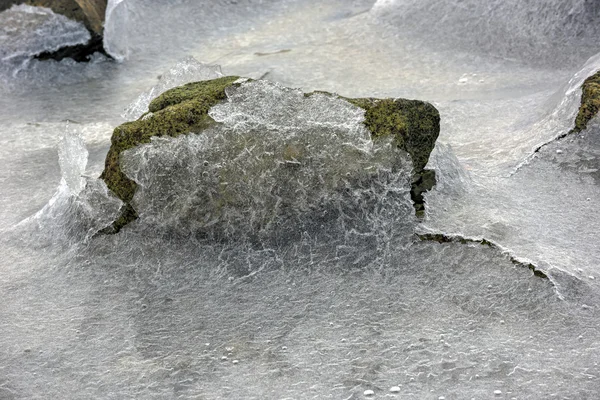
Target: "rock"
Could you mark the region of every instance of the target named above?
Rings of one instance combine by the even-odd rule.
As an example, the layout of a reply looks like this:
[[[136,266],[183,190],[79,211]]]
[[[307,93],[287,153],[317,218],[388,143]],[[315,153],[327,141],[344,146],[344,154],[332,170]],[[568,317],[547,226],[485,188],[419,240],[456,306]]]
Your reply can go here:
[[[0,0],[0,12],[11,7],[13,4],[27,4],[33,6],[50,8],[54,12],[65,16],[70,19],[77,21],[82,22],[89,31],[91,35],[90,41],[85,45],[67,46],[57,51],[43,53],[35,57],[42,60],[51,59],[60,60],[66,57],[70,57],[78,61],[89,61],[89,56],[96,52],[102,53],[108,56],[104,50],[103,45],[103,30],[107,0]]]
[[[578,114],[576,118],[574,132],[579,132],[585,129],[588,123],[593,117],[597,115],[600,108],[600,70],[593,75],[587,78],[582,85],[582,92],[581,105]]]
[[[243,81],[235,75],[212,80],[190,83],[167,91],[152,101],[149,106],[149,111],[137,120],[125,123],[115,129],[112,136],[110,148],[101,177],[106,183],[109,189],[127,205],[123,214],[113,227],[116,231],[138,217],[131,204],[136,188],[136,183],[128,178],[121,169],[120,156],[124,151],[145,143],[149,143],[152,137],[167,136],[173,137],[192,132],[197,133],[217,124],[209,115],[209,110],[214,106],[227,100],[226,89],[235,86],[241,85]],[[303,95],[311,96],[317,93],[342,99],[366,111],[364,124],[370,132],[373,138],[393,137],[393,142],[411,156],[413,163],[413,186],[420,196],[421,192],[431,187],[435,181],[433,172],[424,169],[439,133],[440,119],[438,111],[430,104],[416,100],[363,98],[351,99],[324,92],[316,92]],[[291,147],[289,157],[291,163],[296,158]]]

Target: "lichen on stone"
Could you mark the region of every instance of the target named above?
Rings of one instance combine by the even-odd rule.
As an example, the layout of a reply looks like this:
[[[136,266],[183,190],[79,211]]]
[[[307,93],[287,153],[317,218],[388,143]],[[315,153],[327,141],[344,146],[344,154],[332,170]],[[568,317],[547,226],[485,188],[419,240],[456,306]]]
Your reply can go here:
[[[585,129],[592,118],[597,115],[600,108],[600,70],[593,75],[587,78],[582,85],[582,92],[581,105],[575,122],[575,126],[572,132],[579,132]]]

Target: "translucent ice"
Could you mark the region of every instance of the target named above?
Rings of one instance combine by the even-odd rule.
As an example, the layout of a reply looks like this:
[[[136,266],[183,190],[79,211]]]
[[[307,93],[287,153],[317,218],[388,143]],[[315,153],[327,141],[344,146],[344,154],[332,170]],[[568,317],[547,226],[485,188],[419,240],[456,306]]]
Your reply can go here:
[[[62,177],[61,185],[66,185],[73,195],[78,195],[85,185],[85,181],[83,177],[87,164],[89,154],[82,137],[78,132],[68,127],[66,135],[61,138],[58,149],[59,157],[59,164],[61,169]]]
[[[21,64],[25,62],[32,56],[48,51],[54,51],[62,47],[86,43],[90,38],[90,34],[82,23],[68,19],[64,16],[57,14],[46,8],[23,5],[18,5],[0,13],[0,72],[17,71]]]
[[[406,154],[385,140],[372,141],[363,123],[365,111],[342,100],[322,94],[306,96],[300,91],[265,81],[255,81],[227,89],[228,100],[208,112],[220,124],[199,134],[191,134],[175,138],[156,138],[149,144],[127,151],[122,157],[122,167],[125,173],[139,185],[133,201],[142,221],[184,231],[199,232],[215,237],[277,237],[297,237],[305,231],[317,233],[327,225],[332,232],[385,236],[395,231],[397,235],[412,233],[413,213],[408,195],[411,166]]]
[[[466,141],[467,136],[485,128],[479,127],[471,131],[455,125],[442,139],[451,143],[461,142],[457,150],[439,143],[430,160],[430,166],[438,171],[438,186],[426,196],[428,218],[420,230],[489,240],[527,262],[533,262],[552,275],[564,277],[563,270],[578,277],[577,269],[581,268],[585,274],[597,273],[600,259],[597,243],[589,240],[600,228],[597,220],[589,217],[598,206],[599,191],[596,171],[600,169],[600,162],[595,151],[598,128],[597,122],[580,135],[571,135],[555,142],[556,137],[567,133],[573,126],[581,96],[581,85],[584,79],[600,69],[600,54],[589,60],[547,103],[545,109],[539,110],[532,109],[532,115],[540,118],[521,121],[494,138],[492,133],[480,135],[480,150],[474,151],[473,144]],[[568,277],[563,293],[568,294],[570,285]],[[482,136],[490,140],[484,149]],[[462,133],[453,134],[458,127]],[[458,111],[458,105],[453,105],[454,111]]]
[[[105,16],[104,33],[104,48],[108,54],[117,60],[122,61],[128,57],[128,33],[127,29],[129,25],[128,8],[128,0],[108,0]]]
[[[122,204],[108,189],[102,180],[83,177],[87,165],[88,151],[80,134],[72,128],[67,127],[65,136],[60,140],[58,150],[60,168],[62,177],[57,190],[54,195],[44,207],[34,215],[18,224],[16,230],[24,233],[23,237],[31,237],[33,242],[39,245],[47,243],[57,243],[63,245],[77,243],[88,240],[95,234],[112,223],[117,216]]]

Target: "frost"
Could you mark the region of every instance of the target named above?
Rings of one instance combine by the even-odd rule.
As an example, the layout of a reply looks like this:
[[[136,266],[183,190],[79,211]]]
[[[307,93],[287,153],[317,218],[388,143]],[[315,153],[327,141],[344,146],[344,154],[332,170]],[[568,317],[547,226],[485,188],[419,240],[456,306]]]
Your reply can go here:
[[[191,56],[181,60],[159,78],[159,82],[149,90],[143,93],[132,103],[126,109],[123,117],[128,120],[136,120],[148,111],[148,106],[152,100],[169,89],[191,82],[215,79],[223,76],[220,66],[202,63]]]
[[[139,185],[133,202],[142,222],[184,232],[198,233],[216,238],[238,238],[287,241],[300,238],[305,231],[310,235],[338,235],[355,238],[384,237],[390,233],[412,235],[413,211],[408,196],[411,166],[407,155],[385,140],[373,142],[363,123],[364,111],[342,100],[322,94],[305,97],[302,92],[264,81],[256,81],[227,89],[228,101],[214,107],[209,114],[222,124],[197,134],[191,134],[175,138],[156,138],[150,143],[123,153],[122,166],[125,173]]]

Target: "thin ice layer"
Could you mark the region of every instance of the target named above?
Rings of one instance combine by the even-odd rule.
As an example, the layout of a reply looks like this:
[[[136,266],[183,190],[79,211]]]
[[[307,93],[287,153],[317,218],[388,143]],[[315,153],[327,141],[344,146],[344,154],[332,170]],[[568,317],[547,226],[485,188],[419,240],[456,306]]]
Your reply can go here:
[[[572,79],[549,100],[544,110],[538,110],[531,105],[531,116],[542,115],[536,119],[513,121],[496,133],[492,128],[458,123],[457,118],[446,120],[441,140],[454,146],[453,150],[439,144],[431,157],[430,167],[435,168],[438,174],[438,186],[426,196],[428,217],[421,229],[426,232],[441,232],[451,236],[455,235],[489,240],[506,249],[519,258],[535,263],[543,270],[551,272],[555,268],[566,271],[587,281],[593,281],[599,273],[600,249],[592,239],[600,228],[598,221],[591,217],[599,206],[600,190],[598,182],[590,172],[600,168],[600,164],[592,151],[585,149],[595,145],[575,134],[555,142],[556,137],[567,133],[573,128],[581,97],[581,83],[600,68],[599,55],[591,58]],[[442,115],[463,115],[465,104],[453,104],[450,109],[442,110]],[[597,137],[598,126],[594,126],[582,133],[583,137]],[[481,103],[476,107],[477,112],[485,111],[487,106]],[[500,118],[512,112],[506,108]],[[503,103],[497,101],[498,112]]]
[[[531,2],[516,0],[454,0],[441,2],[434,0],[378,0],[371,11],[379,20],[391,27],[393,32],[423,39],[428,42],[438,42],[454,48],[511,60],[515,60],[534,65],[551,65],[555,67],[575,66],[599,50],[596,44],[600,28],[600,7],[596,1],[584,0],[549,0],[542,2]]]
[[[111,224],[117,216],[123,203],[111,193],[102,180],[84,177],[89,154],[80,133],[68,127],[65,136],[60,140],[58,149],[61,172],[61,181],[54,195],[42,209],[32,216],[22,221],[13,228],[14,232],[29,240],[37,246],[41,246],[55,243],[65,246],[89,240],[94,235]]]
[[[151,101],[169,89],[191,82],[201,81],[215,79],[223,76],[220,65],[213,65],[200,62],[193,57],[189,56],[181,60],[166,72],[161,75],[157,84],[147,91],[143,93],[133,102],[126,109],[123,117],[128,120],[135,120],[148,111],[148,107]]]
[[[430,232],[442,232],[448,235],[486,239],[498,244],[519,258],[535,263],[543,270],[552,273],[554,268],[566,271],[588,282],[593,282],[600,274],[600,250],[597,241],[593,240],[600,228],[598,220],[593,217],[600,206],[600,188],[597,175],[600,165],[598,157],[585,149],[589,145],[596,146],[596,139],[585,139],[597,137],[600,130],[597,126],[589,129],[580,136],[569,137],[544,148],[534,160],[510,177],[488,177],[483,180],[472,174],[461,173],[450,176],[446,173],[437,176],[442,183],[426,196],[427,208],[427,222],[420,228]],[[432,163],[438,172],[454,168],[459,171],[461,167],[451,163],[447,153],[433,152]],[[464,189],[457,191],[456,186]]]
[[[142,221],[167,228],[205,234],[216,237],[296,237],[304,231],[317,232],[327,226],[341,234],[353,230],[359,233],[385,235],[395,229],[408,235],[412,232],[412,208],[408,195],[411,167],[406,154],[385,140],[373,142],[363,123],[365,111],[340,99],[322,94],[306,96],[300,91],[264,81],[254,81],[227,89],[228,101],[215,106],[208,114],[221,124],[200,133],[171,138],[155,138],[151,143],[126,151],[122,157],[121,166],[126,175],[139,185],[133,203]]]

